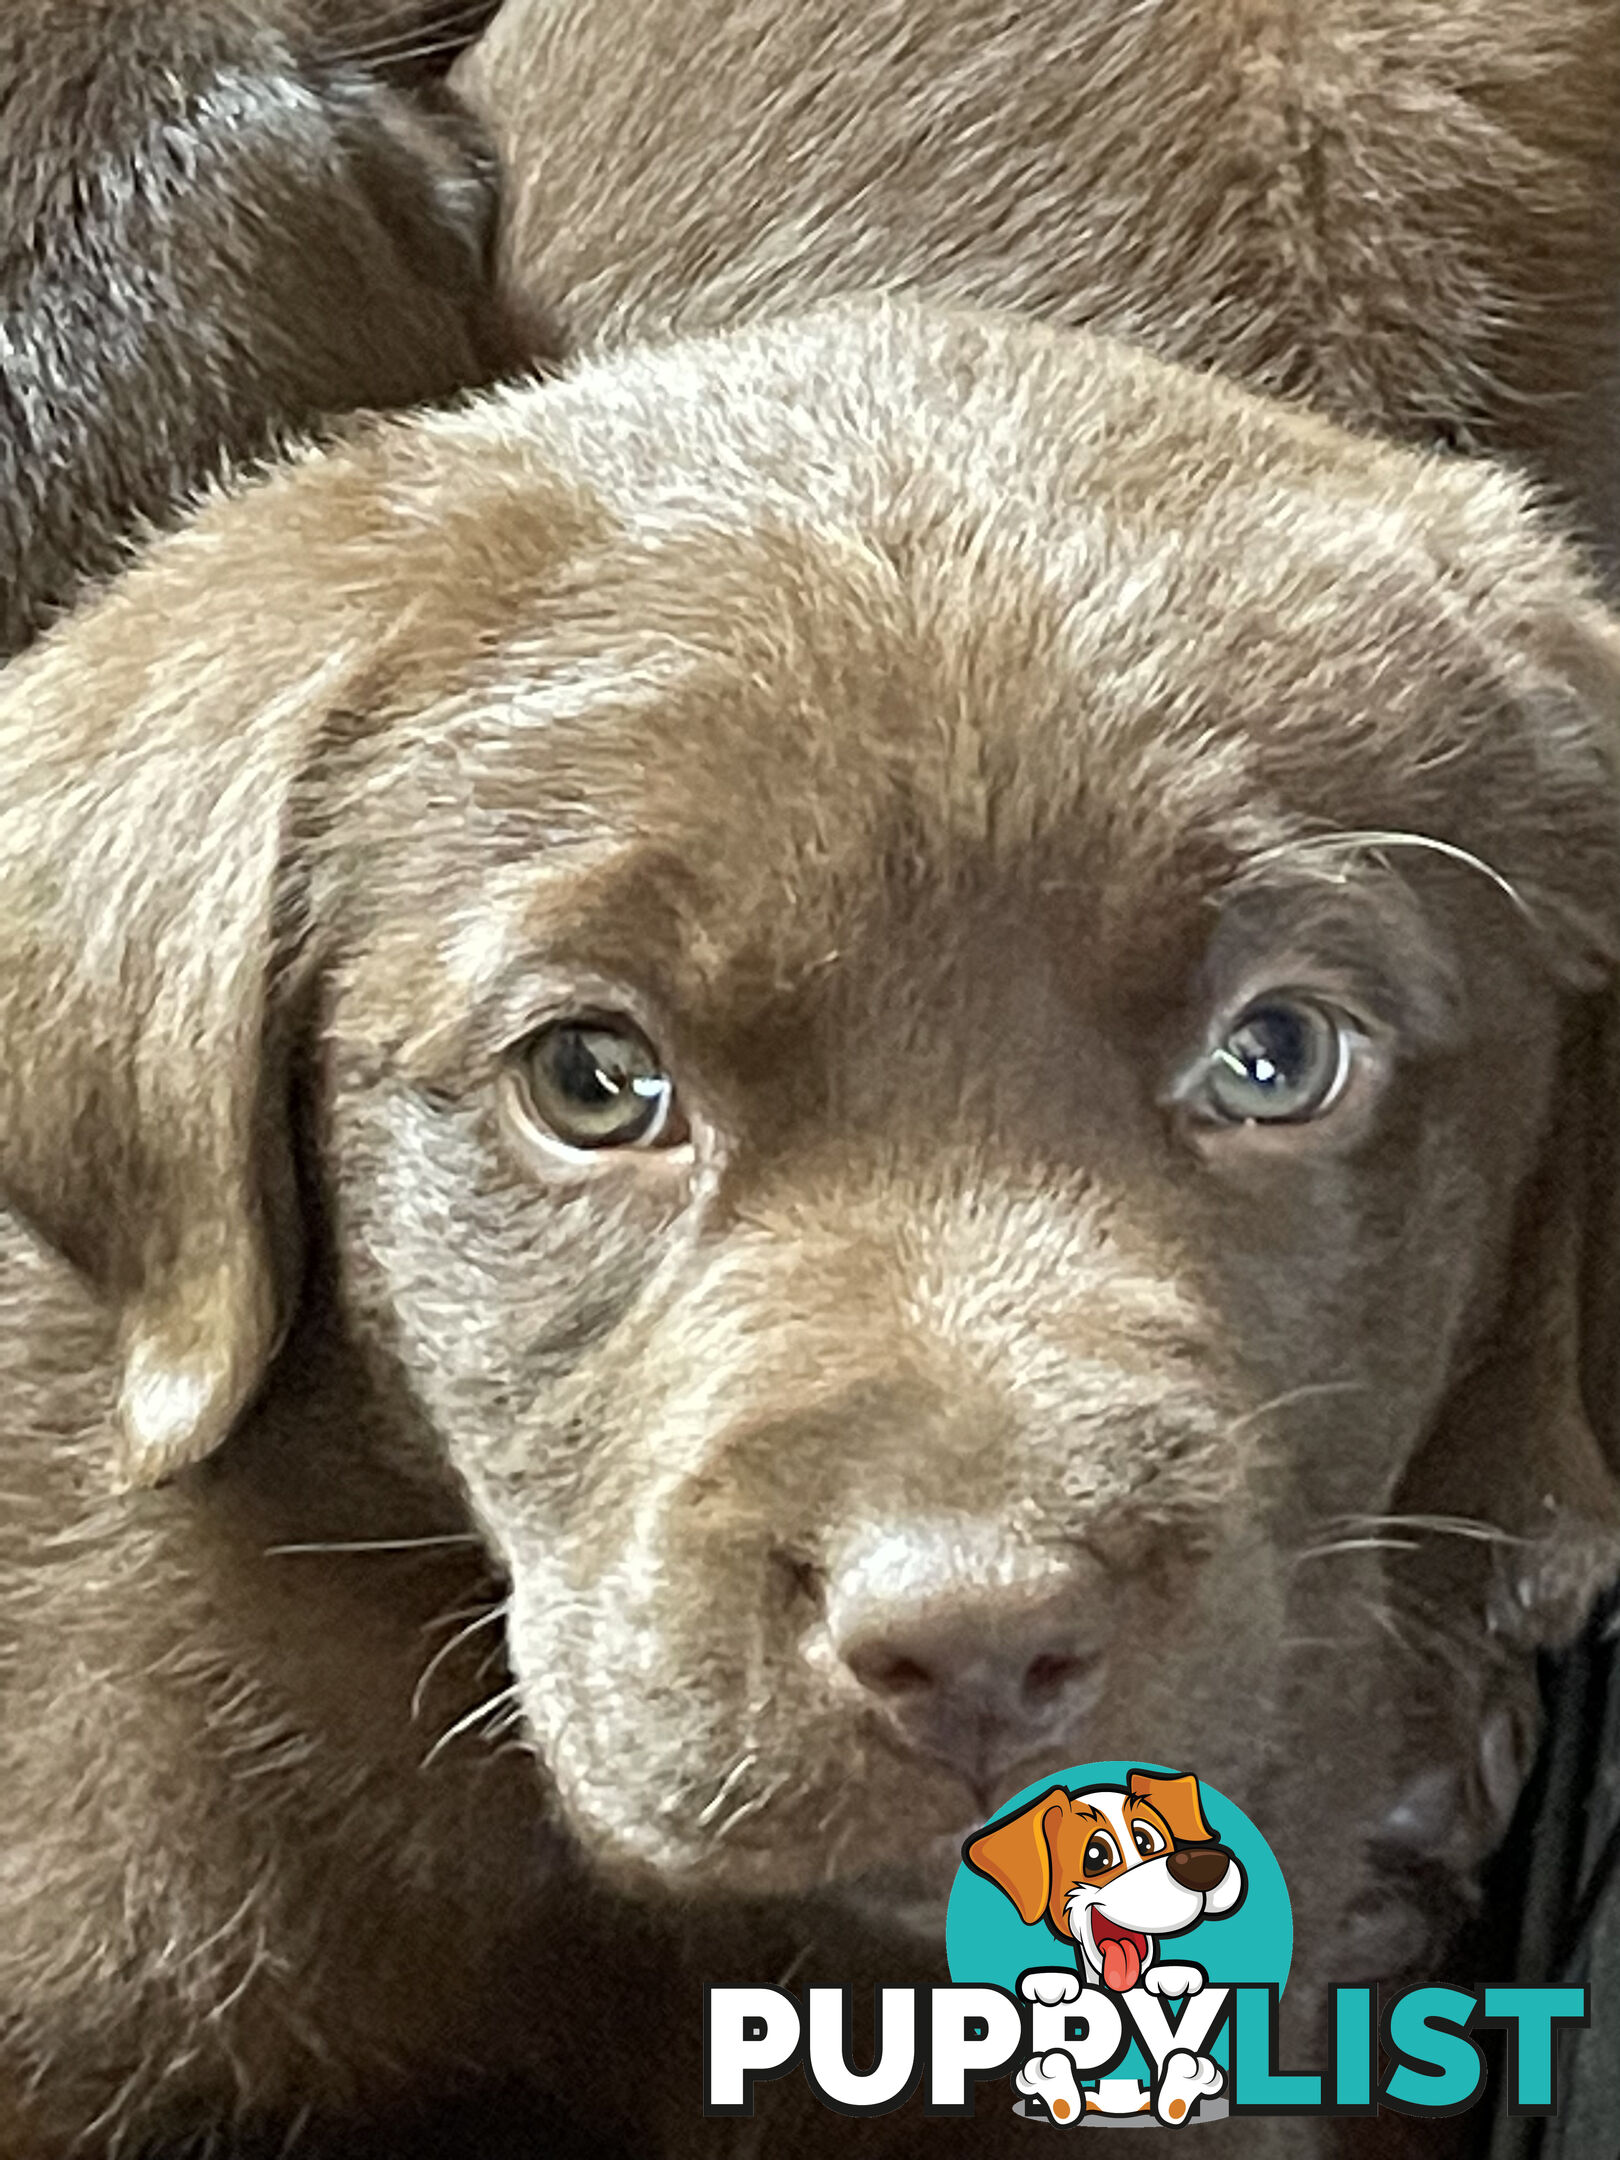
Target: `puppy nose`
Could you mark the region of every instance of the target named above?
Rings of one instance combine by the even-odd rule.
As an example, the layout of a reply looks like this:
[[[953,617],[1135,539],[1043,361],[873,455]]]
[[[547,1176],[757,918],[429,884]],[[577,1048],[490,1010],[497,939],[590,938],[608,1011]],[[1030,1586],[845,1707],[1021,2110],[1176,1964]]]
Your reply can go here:
[[[1086,1706],[1097,1676],[1101,1648],[1070,1600],[1022,1600],[991,1595],[918,1610],[868,1613],[838,1645],[845,1667],[914,1748],[947,1763],[978,1787],[1027,1754]]]
[[[1199,1894],[1206,1894],[1216,1888],[1226,1875],[1230,1862],[1229,1854],[1214,1848],[1186,1848],[1172,1851],[1167,1860],[1167,1868],[1172,1878],[1182,1887]]]

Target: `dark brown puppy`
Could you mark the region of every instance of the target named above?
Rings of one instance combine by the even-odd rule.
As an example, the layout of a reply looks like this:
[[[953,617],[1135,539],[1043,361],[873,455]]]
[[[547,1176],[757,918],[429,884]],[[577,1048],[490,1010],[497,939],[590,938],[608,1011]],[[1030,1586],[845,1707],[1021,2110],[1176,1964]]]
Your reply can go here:
[[[136,528],[164,520],[225,462],[258,456],[285,434],[359,407],[406,405],[488,379],[500,356],[487,296],[486,243],[492,211],[491,173],[475,127],[442,92],[405,93],[383,77],[477,23],[472,11],[276,0],[12,0],[0,13],[0,656],[21,646],[85,579],[111,571]]]
[[[345,444],[203,514],[0,679],[0,1405],[0,2148],[54,2157],[92,2120],[127,2129],[374,2099],[399,2077],[546,2054],[605,1966],[577,1934],[558,1831],[639,1896],[774,1901],[783,1919],[693,1977],[775,1977],[784,1932],[854,1979],[860,1943],[817,1900],[936,1932],[961,1833],[1054,1764],[1142,1752],[1190,1763],[1260,1820],[1295,1889],[1295,2006],[1332,1980],[1422,1971],[1427,1923],[1368,1845],[1424,1812],[1478,1840],[1461,1785],[1410,1789],[1411,1702],[1497,1741],[1503,1785],[1538,1642],[1567,1625],[1616,1555],[1611,1011],[1620,974],[1619,632],[1501,475],[1385,447],[1121,347],[1017,320],[859,307],[605,364]],[[751,2126],[701,2125],[689,2081],[610,2075],[671,1984],[649,1921],[623,1933],[591,2102],[624,2109],[634,2149],[715,2152]],[[1400,1543],[1466,1512],[1456,1575],[1409,1582]],[[481,1682],[479,1633],[419,1687],[440,1613],[510,1642]],[[1244,2155],[1311,2149],[1288,2121],[1238,2128]],[[937,2149],[945,2131],[920,2119],[849,2133]],[[534,1761],[478,1744],[516,1717]],[[378,1537],[468,1542],[349,1554]]]
[[[1587,530],[1620,545],[1620,0],[950,0],[510,0],[457,77],[492,129],[507,171],[503,268],[513,299],[532,307],[534,333],[613,342],[668,326],[711,327],[848,291],[903,286],[1107,329],[1403,440],[1460,442],[1520,457],[1563,493]]]

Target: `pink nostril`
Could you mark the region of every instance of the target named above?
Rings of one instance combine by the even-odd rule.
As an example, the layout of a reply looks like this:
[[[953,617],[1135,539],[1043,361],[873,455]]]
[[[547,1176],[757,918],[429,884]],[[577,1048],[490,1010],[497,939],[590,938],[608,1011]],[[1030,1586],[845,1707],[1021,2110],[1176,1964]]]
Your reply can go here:
[[[922,1664],[913,1658],[893,1651],[882,1643],[850,1651],[845,1661],[851,1673],[869,1693],[881,1696],[914,1695],[935,1687],[935,1676]]]
[[[1002,1605],[989,1602],[922,1616],[909,1616],[841,1646],[846,1670],[909,1746],[956,1768],[976,1789],[987,1784],[999,1767],[1020,1760],[1086,1707],[1086,1686],[1100,1674],[1101,1651],[1054,1632],[1050,1612],[1038,1630]],[[1046,1645],[1031,1654],[1032,1641]]]
[[[1023,1695],[1027,1703],[1038,1704],[1049,1700],[1091,1669],[1094,1660],[1085,1656],[1064,1652],[1045,1652],[1032,1659],[1023,1677]]]
[[[915,1708],[930,1700],[972,1709],[975,1716],[1011,1724],[1052,1714],[1076,1683],[1096,1672],[1097,1654],[1074,1647],[1049,1647],[1031,1657],[1014,1642],[997,1641],[995,1628],[968,1628],[900,1629],[849,1645],[844,1651],[844,1665],[867,1693],[893,1706],[905,1699]]]
[[[1101,1696],[1114,1623],[1110,1580],[1089,1556],[1075,1552],[1064,1567],[1029,1581],[962,1580],[977,1551],[970,1533],[954,1520],[903,1526],[854,1546],[852,1558],[834,1553],[827,1571],[826,1630],[808,1644],[818,1667],[829,1649],[842,1665],[844,1686],[860,1689],[862,1716],[878,1718],[887,1738],[952,1767],[976,1790],[992,1783],[1001,1771],[1068,1744],[1067,1760],[1083,1759],[1078,1734]],[[996,1544],[997,1571],[1007,1557]]]

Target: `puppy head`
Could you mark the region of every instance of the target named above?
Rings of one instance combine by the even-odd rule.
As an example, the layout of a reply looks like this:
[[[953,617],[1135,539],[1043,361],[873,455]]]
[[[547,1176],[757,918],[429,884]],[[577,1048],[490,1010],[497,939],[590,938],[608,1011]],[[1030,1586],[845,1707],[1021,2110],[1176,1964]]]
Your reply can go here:
[[[511,1649],[533,1733],[579,1832],[611,1864],[674,1881],[791,1889],[925,1852],[953,1865],[961,1827],[1047,1762],[1172,1748],[1216,1777],[1266,1747],[1298,1640],[1369,1657],[1382,1552],[1300,1568],[1325,1521],[1423,1502],[1491,1525],[1531,1636],[1568,1623],[1612,1549],[1604,1024],[1616,944],[1615,634],[1505,478],[1395,453],[1108,345],[999,320],[861,307],[586,369],[565,384],[388,429],[216,506],[6,678],[0,693],[4,1188],[122,1313],[128,1474],[158,1476],[215,1447],[266,1375],[297,1282],[296,1228],[324,1250],[337,1324],[430,1437],[512,1577]],[[308,1193],[294,1207],[286,1071],[308,1075]]]
[[[1027,1926],[1044,1917],[1056,1935],[1078,1943],[1093,1969],[1100,1969],[1109,1953],[1097,1931],[1092,1908],[1104,1908],[1109,1938],[1134,1933],[1139,1967],[1157,1936],[1184,1931],[1207,1913],[1217,1915],[1232,1910],[1243,1895],[1242,1871],[1216,1840],[1203,1814],[1198,1779],[1191,1774],[1169,1777],[1133,1770],[1124,1789],[1107,1788],[1074,1795],[1058,1788],[979,1834],[965,1848],[966,1861],[1006,1894]]]

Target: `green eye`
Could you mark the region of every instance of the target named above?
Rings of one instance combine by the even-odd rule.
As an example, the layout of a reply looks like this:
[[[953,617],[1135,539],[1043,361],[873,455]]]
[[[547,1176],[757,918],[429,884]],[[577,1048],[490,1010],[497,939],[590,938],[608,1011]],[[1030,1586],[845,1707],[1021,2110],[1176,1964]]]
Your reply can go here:
[[[1270,997],[1251,1006],[1209,1058],[1204,1091],[1215,1116],[1228,1123],[1298,1123],[1323,1115],[1339,1097],[1351,1069],[1355,1032],[1346,1017],[1326,1006],[1307,999]]]
[[[616,1020],[559,1020],[541,1029],[520,1051],[519,1067],[532,1117],[552,1138],[575,1150],[670,1147],[687,1136],[678,1112],[674,1084],[650,1041],[630,1021]]]

